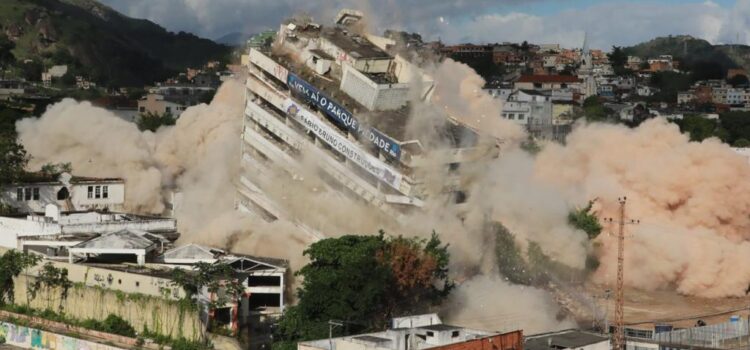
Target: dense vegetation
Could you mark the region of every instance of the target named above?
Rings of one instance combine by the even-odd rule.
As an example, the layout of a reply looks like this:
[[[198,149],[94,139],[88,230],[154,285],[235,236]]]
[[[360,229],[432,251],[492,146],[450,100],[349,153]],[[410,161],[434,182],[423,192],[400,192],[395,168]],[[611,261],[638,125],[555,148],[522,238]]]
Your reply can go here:
[[[17,63],[30,58],[30,63],[18,63],[18,68],[23,74],[38,80],[43,67],[58,64],[67,64],[70,70],[68,75],[73,78],[77,75],[86,76],[101,85],[112,86],[140,86],[163,80],[178,70],[199,66],[210,60],[228,60],[231,48],[188,33],[171,33],[150,21],[128,18],[93,0],[5,0],[0,3],[0,21],[3,31],[10,34],[14,45],[12,52]],[[5,40],[0,37],[0,54]]]
[[[176,120],[171,113],[159,114],[148,112],[139,116],[136,123],[140,131],[148,130],[154,132],[161,126],[167,126],[176,124]]]
[[[302,285],[297,291],[299,303],[287,309],[280,322],[275,339],[274,349],[295,349],[295,341],[326,338],[329,331],[328,320],[339,320],[345,325],[335,329],[334,333],[338,335],[382,329],[391,317],[427,312],[442,302],[453,288],[453,283],[448,277],[449,255],[446,247],[434,233],[430,239],[387,237],[382,233],[376,236],[364,236],[350,235],[337,238],[328,238],[312,244],[304,253],[311,261],[296,274],[302,278]]]
[[[675,122],[683,133],[687,133],[692,141],[702,141],[707,138],[716,137],[724,142],[736,147],[747,147],[750,143],[750,112],[728,112],[720,114],[718,119],[710,119],[697,115],[687,115],[681,120],[676,120]]]

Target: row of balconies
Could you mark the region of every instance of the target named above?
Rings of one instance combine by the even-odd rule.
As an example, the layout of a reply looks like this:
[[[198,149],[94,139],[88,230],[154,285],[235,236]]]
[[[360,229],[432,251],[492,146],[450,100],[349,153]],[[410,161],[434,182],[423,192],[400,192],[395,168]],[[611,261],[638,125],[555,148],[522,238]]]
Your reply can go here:
[[[273,133],[282,140],[299,149],[303,149],[311,154],[319,161],[318,165],[321,170],[351,191],[366,201],[395,217],[400,215],[387,204],[390,203],[418,203],[415,199],[403,196],[390,196],[391,202],[377,187],[372,185],[336,159],[307,139],[279,120],[271,116],[269,112],[258,105],[253,103],[248,103],[246,111],[247,118]],[[299,162],[281,149],[286,146],[271,138],[263,135],[264,131],[257,131],[246,123],[244,138],[246,143],[261,153],[290,174],[300,174]]]

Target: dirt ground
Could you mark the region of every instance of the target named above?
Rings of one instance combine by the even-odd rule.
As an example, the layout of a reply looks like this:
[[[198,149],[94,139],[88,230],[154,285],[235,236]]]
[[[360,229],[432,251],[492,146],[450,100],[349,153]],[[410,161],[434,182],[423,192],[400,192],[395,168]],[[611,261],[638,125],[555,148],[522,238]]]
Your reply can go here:
[[[634,326],[652,327],[654,323],[668,323],[678,327],[693,327],[699,318],[709,324],[728,322],[731,315],[739,315],[746,319],[750,314],[750,297],[734,298],[709,299],[680,295],[673,291],[644,291],[632,289],[626,289],[624,293],[625,297],[624,314],[625,323]],[[614,317],[614,294],[612,293],[608,300],[605,296],[607,287],[599,286],[586,286],[586,293],[590,295],[598,295],[597,304],[601,315],[606,314],[611,323]],[[605,310],[605,305],[609,306]]]

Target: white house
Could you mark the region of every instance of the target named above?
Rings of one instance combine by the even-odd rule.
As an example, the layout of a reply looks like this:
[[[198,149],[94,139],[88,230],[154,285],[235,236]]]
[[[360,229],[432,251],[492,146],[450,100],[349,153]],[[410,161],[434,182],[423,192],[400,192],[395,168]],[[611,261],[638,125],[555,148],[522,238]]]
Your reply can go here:
[[[100,178],[73,176],[67,173],[63,173],[56,177],[39,174],[33,174],[22,182],[1,186],[0,191],[0,202],[7,204],[22,213],[38,212],[44,212],[46,205],[53,204],[67,211],[79,211],[95,209],[105,209],[113,211],[122,211],[125,198],[125,181],[120,178]]]
[[[637,87],[636,92],[639,96],[647,97],[649,96],[653,96],[658,90],[655,88],[650,87],[650,86],[643,85]]]

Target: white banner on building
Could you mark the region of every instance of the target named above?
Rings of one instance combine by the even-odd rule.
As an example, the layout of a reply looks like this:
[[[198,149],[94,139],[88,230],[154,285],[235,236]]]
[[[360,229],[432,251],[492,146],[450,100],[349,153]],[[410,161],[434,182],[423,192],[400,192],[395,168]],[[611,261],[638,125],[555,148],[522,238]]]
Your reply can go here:
[[[402,175],[395,171],[379,159],[369,154],[362,150],[344,136],[339,134],[333,127],[327,125],[317,116],[290,99],[287,99],[284,103],[284,110],[289,117],[299,122],[330,146],[350,160],[354,162],[368,172],[398,191],[402,191],[401,187]],[[406,189],[410,186],[404,186]]]
[[[274,76],[282,82],[286,84],[288,77],[289,73],[287,69],[276,62],[259,51],[251,49],[249,56],[250,62],[258,66],[265,71],[270,74]]]

